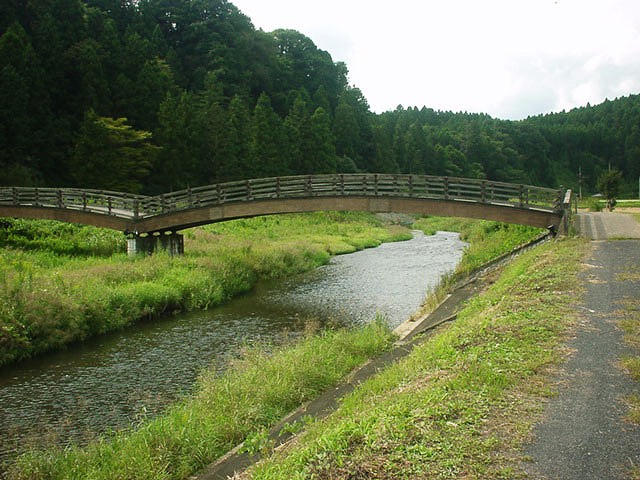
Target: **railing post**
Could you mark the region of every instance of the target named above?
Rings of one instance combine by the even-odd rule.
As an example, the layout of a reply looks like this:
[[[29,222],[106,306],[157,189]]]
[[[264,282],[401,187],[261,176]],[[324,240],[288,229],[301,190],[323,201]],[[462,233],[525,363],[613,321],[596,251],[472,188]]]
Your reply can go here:
[[[19,198],[18,189],[15,187],[13,187],[12,190],[12,195],[13,205],[18,206],[20,202]]]
[[[344,174],[340,174],[340,192],[343,197],[345,194],[345,193]]]
[[[414,190],[413,179],[413,175],[409,175],[408,179],[409,181],[409,196],[412,197],[414,196]]]
[[[378,174],[374,174],[374,195],[377,196],[378,196]]]
[[[40,205],[39,200],[39,190],[36,186],[35,191],[35,201],[34,205],[36,206],[38,206]]]
[[[524,207],[524,187],[521,183],[518,187],[518,193],[519,203],[519,207]]]
[[[276,177],[276,198],[280,198],[281,192],[281,184],[280,177]]]
[[[133,217],[134,219],[138,219],[139,217],[139,200],[136,198],[134,198],[133,205]]]
[[[63,190],[59,189],[56,191],[57,203],[58,208],[64,208],[62,191]]]
[[[449,181],[448,177],[445,176],[443,179],[443,191],[444,199],[447,200],[449,199]]]
[[[252,181],[248,180],[246,182],[245,188],[246,186],[246,200],[252,200],[252,193],[251,182]]]
[[[112,213],[112,198],[110,197],[107,198],[108,204],[108,215],[111,215]]]
[[[86,192],[82,192],[83,210],[84,211],[88,210],[87,209],[87,197]]]
[[[558,211],[561,207],[563,203],[564,199],[565,191],[564,186],[561,185],[558,191],[558,195],[557,198],[554,203],[554,210]]]
[[[191,208],[193,207],[192,192],[190,187],[189,186],[187,190],[187,194],[188,198],[187,199],[189,207]]]
[[[486,203],[486,182],[484,179],[481,183],[481,203]]]
[[[312,190],[312,177],[310,174],[307,178],[305,189],[305,190],[309,196],[311,196]]]

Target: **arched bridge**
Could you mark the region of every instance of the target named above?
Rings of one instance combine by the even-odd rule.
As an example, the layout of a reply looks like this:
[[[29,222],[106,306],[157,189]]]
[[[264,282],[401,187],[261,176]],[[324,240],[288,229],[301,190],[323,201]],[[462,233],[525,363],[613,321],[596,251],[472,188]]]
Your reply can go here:
[[[47,219],[87,224],[119,230],[136,236],[147,234],[163,236],[190,227],[232,219],[282,213],[335,210],[407,213],[477,218],[542,227],[562,228],[562,220],[569,207],[570,191],[538,187],[485,180],[417,175],[369,174],[331,174],[325,175],[291,176],[230,182],[200,187],[154,196],[146,196],[107,191],[60,188],[0,187],[0,216]]]

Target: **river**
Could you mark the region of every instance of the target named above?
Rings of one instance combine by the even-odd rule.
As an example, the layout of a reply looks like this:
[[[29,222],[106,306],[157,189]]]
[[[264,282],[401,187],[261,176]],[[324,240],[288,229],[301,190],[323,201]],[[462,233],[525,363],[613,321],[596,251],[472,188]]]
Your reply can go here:
[[[243,346],[263,342],[277,343],[300,334],[311,324],[335,323],[342,325],[364,324],[381,314],[393,328],[406,320],[421,304],[427,291],[435,286],[443,275],[455,268],[461,257],[465,245],[456,234],[440,232],[432,237],[415,231],[413,239],[335,257],[326,265],[303,275],[260,285],[252,292],[214,309],[181,315],[136,325],[123,331],[101,337],[64,351],[0,369],[0,461],[10,458],[27,446],[43,446],[73,442],[83,443],[106,431],[130,426],[162,411],[164,407],[190,392],[199,373],[206,368],[223,369]]]

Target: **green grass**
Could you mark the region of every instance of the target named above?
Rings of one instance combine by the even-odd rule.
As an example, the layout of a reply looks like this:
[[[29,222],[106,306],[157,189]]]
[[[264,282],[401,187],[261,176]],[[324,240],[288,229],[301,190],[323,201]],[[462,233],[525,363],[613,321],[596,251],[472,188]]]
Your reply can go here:
[[[577,278],[584,242],[572,239],[550,243],[523,254],[507,267],[487,292],[471,300],[453,324],[414,349],[409,356],[365,383],[345,399],[334,414],[309,426],[294,442],[265,459],[241,478],[267,479],[360,478],[516,478],[523,475],[518,468],[520,458],[517,452],[540,410],[540,398],[550,395],[551,388],[544,374],[563,359],[562,346],[565,333],[572,322],[572,303],[579,287]]]
[[[510,252],[515,248],[532,241],[547,230],[543,229],[519,225],[480,220],[440,217],[425,217],[415,222],[414,227],[423,231],[428,234],[432,234],[439,230],[460,232],[462,240],[470,244],[455,272],[456,277],[462,278],[482,266],[500,256]]]
[[[86,256],[108,256],[126,251],[126,238],[121,232],[89,226],[76,225],[62,222],[43,220],[36,221],[23,219],[0,218],[0,247],[10,247],[25,250],[42,250],[61,255]]]
[[[83,448],[73,447],[28,453],[22,456],[8,470],[8,479],[72,479],[115,480],[182,479],[215,460],[247,437],[255,439],[287,413],[320,393],[369,358],[389,348],[393,338],[388,328],[381,322],[374,322],[368,326],[353,330],[326,331],[307,338],[295,345],[265,349],[248,349],[221,377],[211,371],[200,378],[196,394],[171,408],[163,415],[144,424],[136,430],[115,433]]]
[[[387,329],[376,323],[361,330],[328,332],[304,340],[300,345],[284,348],[250,349],[220,378],[212,372],[203,375],[196,394],[170,409],[166,414],[133,430],[115,433],[85,447],[34,451],[22,456],[10,468],[10,478],[25,479],[84,478],[185,478],[244,440],[251,451],[260,451],[265,445],[267,429],[292,409],[335,383],[354,367],[389,347],[391,336]],[[330,254],[347,252],[389,240],[408,238],[406,229],[385,229],[370,215],[325,213],[312,215],[272,217],[219,224],[186,232],[187,254],[183,259],[171,259],[162,255],[148,258],[88,259],[62,258],[49,252],[29,252],[15,261],[14,270],[63,268],[65,281],[75,277],[76,293],[87,289],[89,278],[102,278],[101,288],[112,287],[105,303],[125,310],[136,309],[144,315],[167,309],[188,294],[194,306],[205,307],[225,295],[219,286],[225,282],[210,282],[200,277],[200,268],[237,282],[247,270],[251,272],[248,283],[282,272],[299,271],[327,260]],[[489,223],[464,221],[463,235],[469,240],[487,245],[500,244],[499,252],[507,251],[535,233]],[[123,282],[121,263],[135,267],[127,269],[135,283]],[[441,229],[454,230],[454,226],[439,220]],[[202,284],[193,289],[194,278]],[[73,274],[65,270],[74,264]]]
[[[636,199],[624,200],[626,199],[621,199],[617,200],[617,207],[622,208],[628,207],[631,208],[636,208],[640,207],[640,200]]]
[[[620,366],[635,382],[640,382],[640,301],[636,299],[627,299],[621,303],[622,309],[616,312],[619,319],[618,323],[623,332],[625,343],[632,349],[633,353],[625,356],[620,362]],[[626,421],[636,425],[640,425],[640,396],[635,394],[629,396],[624,399],[628,407],[628,411],[625,417]],[[640,281],[637,269],[630,269],[617,275],[615,280],[620,281],[636,282]]]
[[[236,221],[185,231],[185,256],[172,258],[162,254],[129,258],[123,251],[124,236],[115,232],[48,221],[6,220],[0,247],[0,366],[31,356],[57,349],[92,336],[122,328],[136,321],[178,311],[210,308],[254,287],[262,279],[281,277],[307,271],[327,262],[331,255],[378,245],[383,242],[412,238],[406,228],[385,226],[370,213],[321,213],[264,217]],[[93,237],[96,247],[88,247]],[[66,238],[71,246],[65,247]]]
[[[433,234],[439,231],[448,231],[459,232],[461,239],[469,244],[465,250],[462,259],[453,273],[442,279],[437,288],[427,296],[422,309],[417,315],[423,315],[437,306],[446,296],[455,284],[488,263],[512,251],[517,247],[532,241],[544,233],[545,229],[490,221],[447,217],[424,217],[416,221],[413,226],[427,234]]]

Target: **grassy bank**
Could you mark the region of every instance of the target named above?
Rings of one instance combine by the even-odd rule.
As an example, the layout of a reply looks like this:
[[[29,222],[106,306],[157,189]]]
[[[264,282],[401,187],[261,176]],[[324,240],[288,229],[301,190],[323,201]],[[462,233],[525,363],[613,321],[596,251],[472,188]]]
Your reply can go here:
[[[421,312],[417,312],[419,316],[432,310],[441,302],[455,285],[455,284],[491,261],[511,252],[516,248],[532,241],[544,233],[544,229],[512,224],[508,224],[489,221],[446,217],[425,217],[417,220],[413,226],[430,235],[438,231],[448,231],[459,232],[461,239],[469,244],[460,262],[452,273],[441,280],[436,289],[427,296]]]
[[[461,261],[454,273],[455,280],[462,278],[489,262],[511,251],[515,248],[530,242],[545,232],[547,230],[528,226],[495,222],[491,221],[444,217],[426,217],[417,220],[414,224],[414,228],[422,230],[427,234],[433,234],[437,231],[448,231],[459,232],[461,239],[469,244]]]
[[[130,258],[124,253],[125,241],[122,235],[116,232],[49,221],[3,220],[0,237],[0,366],[54,349],[62,348],[70,343],[120,328],[142,319],[183,310],[206,309],[250,289],[261,279],[285,276],[309,270],[327,262],[331,255],[378,245],[383,242],[410,238],[409,230],[399,227],[386,227],[372,215],[362,213],[317,213],[313,214],[265,217],[231,222],[185,231],[186,254],[182,257],[170,258],[163,254]]]
[[[328,331],[308,338],[294,346],[284,347],[268,355],[257,350],[250,350],[221,376],[212,373],[201,377],[196,395],[171,408],[162,416],[143,425],[135,431],[118,433],[107,437],[86,447],[25,454],[10,468],[8,479],[40,479],[117,480],[182,479],[218,458],[247,437],[259,438],[262,433],[287,413],[335,383],[356,366],[389,347],[392,339],[389,329],[381,323],[375,322],[366,327],[355,330]]]
[[[297,439],[252,469],[243,478],[265,479],[354,478],[517,478],[520,474],[514,452],[520,445],[540,408],[540,399],[549,394],[550,388],[543,374],[563,358],[562,341],[572,320],[571,302],[579,287],[577,277],[584,244],[579,240],[563,240],[547,244],[522,255],[507,267],[487,292],[471,300],[453,325],[434,335],[406,358],[365,383],[346,399],[334,414],[309,426]]]
[[[22,456],[10,469],[9,478],[25,479],[84,478],[124,479],[183,478],[215,459],[243,440],[259,448],[267,428],[302,402],[313,397],[370,357],[388,348],[391,338],[389,331],[378,323],[357,331],[324,332],[317,337],[306,338],[302,343],[267,355],[252,349],[221,378],[211,374],[203,376],[195,396],[168,410],[166,414],[134,430],[114,434],[84,448],[57,449],[35,452]],[[304,227],[293,217],[277,217],[223,224],[189,232],[186,237],[192,258],[209,258],[215,254],[214,246],[224,241],[234,241],[235,260],[241,263],[254,256],[262,262],[252,262],[255,276],[269,276],[275,269],[267,266],[291,263],[294,257],[284,260],[282,255],[268,256],[261,251],[272,252],[275,244],[286,253],[291,245],[320,252],[324,262],[330,253],[339,253],[377,244],[381,239],[371,240],[370,228],[389,238],[407,234],[405,230],[388,232],[368,216],[348,215],[339,217],[353,220],[348,228],[335,223],[335,214],[320,214]],[[464,222],[466,239],[476,243],[482,241],[485,246],[500,244],[500,254],[511,249],[510,245],[523,243],[511,228],[490,223]],[[452,224],[444,225],[440,219],[422,219],[419,225],[429,232],[428,226],[439,222],[436,230],[453,229]],[[300,237],[291,236],[294,230],[289,222],[295,222]],[[467,256],[482,248],[479,244],[467,250]],[[327,221],[326,229],[319,229],[320,220]],[[154,262],[153,258],[132,261]],[[275,478],[290,478],[287,473]],[[162,265],[174,260],[164,258]],[[535,236],[536,232],[530,231],[527,235]]]

